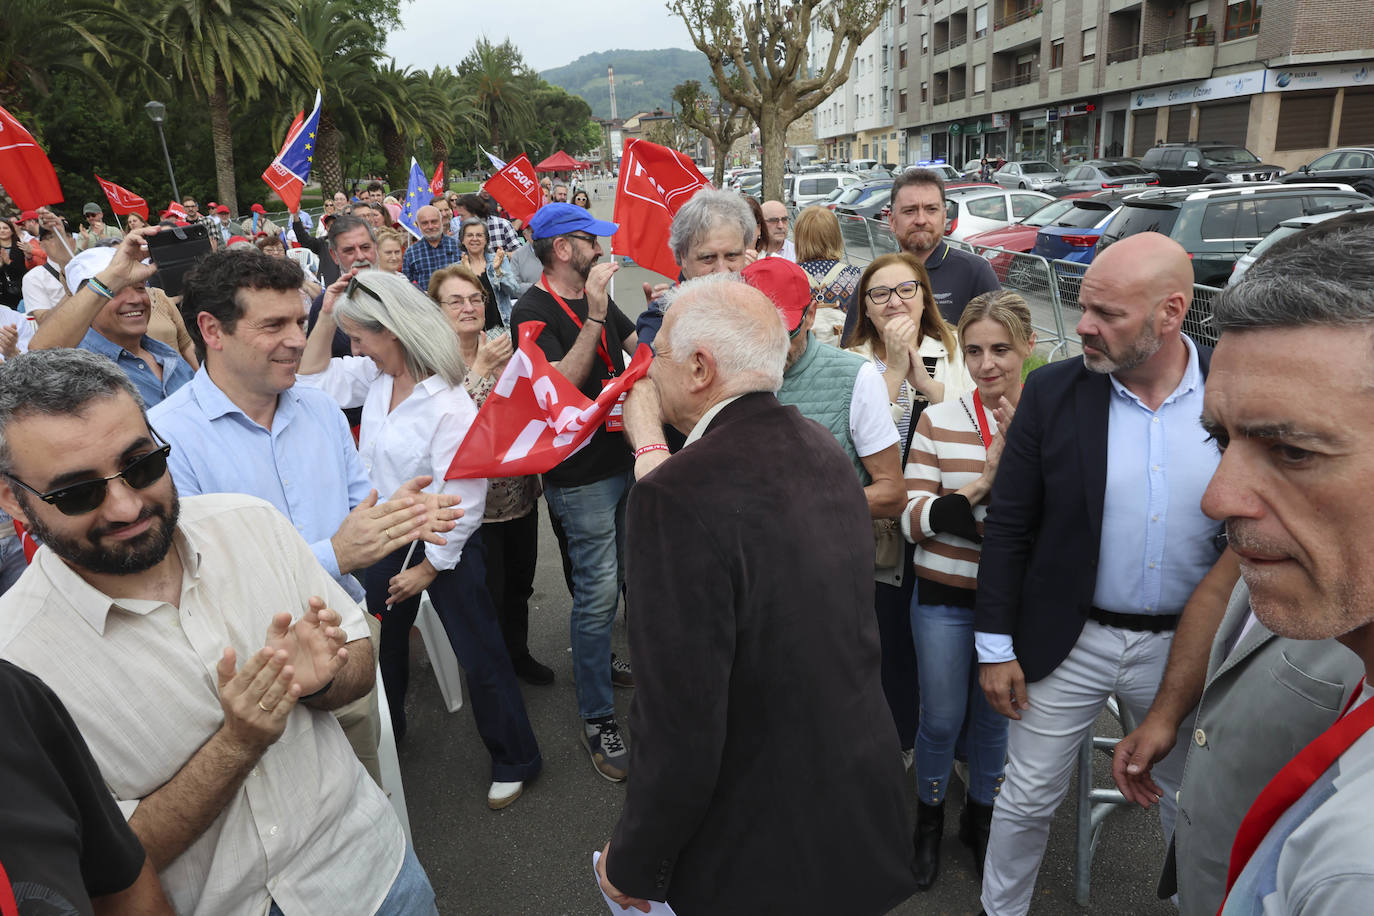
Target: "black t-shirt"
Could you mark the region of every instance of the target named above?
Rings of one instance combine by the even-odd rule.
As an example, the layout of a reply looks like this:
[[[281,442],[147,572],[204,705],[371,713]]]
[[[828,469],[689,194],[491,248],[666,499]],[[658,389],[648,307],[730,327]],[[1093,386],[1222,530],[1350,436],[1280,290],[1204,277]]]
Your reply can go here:
[[[144,850],[115,803],[79,731],[60,701],[39,678],[5,661],[0,661],[0,820],[0,861],[14,890],[20,914],[61,913],[92,914],[90,898],[125,891],[137,880],[145,859]]]
[[[547,484],[562,487],[580,486],[596,482],[627,471],[632,467],[633,459],[623,433],[607,431],[603,422],[584,447],[543,476]],[[580,332],[580,328],[546,290],[536,284],[523,294],[512,310],[512,334],[518,346],[519,326],[527,321],[542,321],[547,325],[536,341],[550,362],[558,362],[571,350]],[[608,307],[605,329],[605,339],[615,376],[624,371],[623,340],[635,331],[635,324],[611,301]],[[603,351],[598,349],[585,382],[580,387],[581,393],[593,399],[599,395],[605,381],[612,377],[602,356]],[[588,308],[585,298],[564,300],[580,321],[585,324]]]

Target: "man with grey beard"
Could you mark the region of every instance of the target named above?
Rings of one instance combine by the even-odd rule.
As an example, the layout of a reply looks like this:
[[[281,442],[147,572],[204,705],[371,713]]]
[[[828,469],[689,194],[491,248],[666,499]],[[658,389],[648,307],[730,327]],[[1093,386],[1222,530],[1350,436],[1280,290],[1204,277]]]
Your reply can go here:
[[[1080,295],[1083,360],[1053,363],[1030,376],[1010,427],[990,499],[979,572],[975,624],[981,684],[991,706],[1011,719],[1005,778],[991,818],[983,875],[982,904],[990,916],[1027,912],[1055,808],[1065,795],[1079,746],[1112,693],[1138,721],[1155,699],[1175,630],[1199,617],[1184,608],[1223,606],[1237,575],[1234,555],[1219,552],[1219,525],[1201,512],[1200,501],[1220,455],[1198,424],[1211,352],[1181,334],[1193,287],[1191,264],[1180,245],[1157,233],[1142,233],[1115,243],[1099,255],[1083,278]],[[1178,749],[1155,765],[1164,835],[1171,836],[1183,754]]]

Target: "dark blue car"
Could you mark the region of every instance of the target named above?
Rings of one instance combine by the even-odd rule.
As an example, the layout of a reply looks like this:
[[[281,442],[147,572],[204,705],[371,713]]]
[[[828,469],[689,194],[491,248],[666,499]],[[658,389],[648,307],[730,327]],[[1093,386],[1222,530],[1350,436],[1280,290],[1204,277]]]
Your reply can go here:
[[[1086,264],[1092,262],[1096,244],[1102,232],[1125,198],[1119,195],[1107,195],[1073,200],[1073,206],[1053,222],[1038,231],[1032,253],[1050,260],[1066,260]]]

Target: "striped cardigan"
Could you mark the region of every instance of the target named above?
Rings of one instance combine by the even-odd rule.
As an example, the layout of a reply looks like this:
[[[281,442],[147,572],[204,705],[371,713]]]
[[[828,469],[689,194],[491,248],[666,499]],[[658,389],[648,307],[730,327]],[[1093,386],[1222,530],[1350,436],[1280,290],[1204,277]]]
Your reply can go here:
[[[972,591],[976,589],[980,548],[979,543],[945,532],[937,532],[931,526],[931,511],[938,497],[953,493],[976,480],[983,470],[987,455],[974,418],[973,394],[968,392],[955,399],[927,407],[918,420],[904,474],[909,502],[901,517],[902,533],[917,546],[913,565],[918,577],[955,588]],[[987,509],[985,503],[971,507],[977,530],[981,537]],[[989,409],[987,415],[990,431],[996,434],[996,421]]]

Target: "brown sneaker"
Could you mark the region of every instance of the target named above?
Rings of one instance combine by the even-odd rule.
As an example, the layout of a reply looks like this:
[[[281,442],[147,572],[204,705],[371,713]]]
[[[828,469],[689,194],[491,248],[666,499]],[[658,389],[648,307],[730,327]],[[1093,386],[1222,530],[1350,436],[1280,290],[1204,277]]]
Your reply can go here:
[[[612,653],[611,658],[611,680],[614,687],[634,688],[635,684],[629,660],[623,659]]]
[[[628,771],[628,752],[614,718],[608,718],[598,723],[586,722],[580,734],[580,741],[587,750],[596,769],[606,779],[615,782],[624,781]]]

